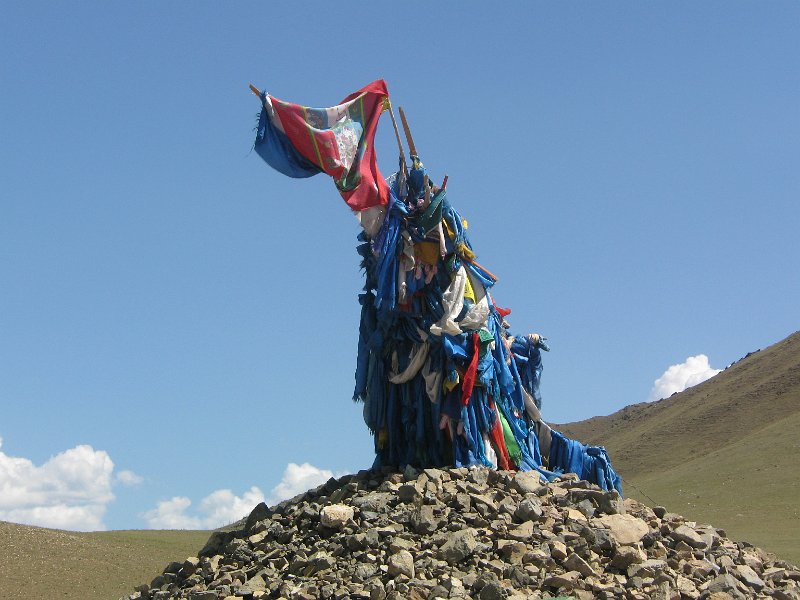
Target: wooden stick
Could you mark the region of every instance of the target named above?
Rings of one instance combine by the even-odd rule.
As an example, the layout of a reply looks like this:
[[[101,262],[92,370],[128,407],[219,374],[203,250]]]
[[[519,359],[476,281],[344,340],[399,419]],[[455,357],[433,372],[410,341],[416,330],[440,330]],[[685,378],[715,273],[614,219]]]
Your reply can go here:
[[[408,124],[403,108],[399,106],[399,111],[404,131],[406,137],[410,152],[410,154],[418,156],[417,152]]]
[[[399,131],[393,110],[390,103],[389,108],[390,116],[392,121],[398,145],[399,149],[400,157],[405,165],[405,159],[404,150],[400,136]]]
[[[262,94],[261,91],[252,84],[249,84],[249,87],[252,92],[253,93],[260,98]]]
[[[464,257],[463,258],[463,259],[479,268],[487,274],[493,279],[498,282],[498,278],[487,269],[482,266],[476,261],[474,260],[470,260]]]

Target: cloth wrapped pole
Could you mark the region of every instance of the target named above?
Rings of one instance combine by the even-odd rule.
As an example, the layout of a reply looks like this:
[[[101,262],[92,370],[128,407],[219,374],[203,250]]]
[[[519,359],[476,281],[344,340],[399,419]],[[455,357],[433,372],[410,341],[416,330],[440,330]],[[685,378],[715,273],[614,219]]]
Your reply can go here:
[[[513,335],[506,320],[511,310],[498,308],[492,294],[498,279],[479,263],[468,235],[468,223],[454,207],[450,193],[433,185],[434,179],[414,152],[410,171],[401,157],[399,171],[384,181],[376,166],[373,137],[388,96],[384,81],[377,81],[346,97],[338,106],[322,109],[303,107],[263,94],[255,147],[259,155],[277,170],[291,177],[308,177],[321,172],[331,176],[347,204],[357,213],[361,227],[357,248],[365,278],[359,301],[361,309],[353,399],[364,403],[363,419],[374,436],[375,467],[487,466],[511,470],[535,470],[549,480],[568,470],[607,489],[621,490],[621,483],[604,448],[584,445],[552,430],[541,417],[542,350],[550,350],[538,334]]]
[[[459,466],[484,465],[507,469],[534,470],[551,479],[566,471],[574,472],[608,489],[619,485],[605,450],[581,445],[551,431],[541,418],[542,349],[548,349],[538,335],[512,336],[488,291],[495,283],[494,275],[473,263],[474,255],[463,220],[444,194],[439,194],[436,205],[424,206],[421,170],[416,168],[409,176],[407,197],[402,197],[397,175],[389,178],[390,200],[383,225],[369,244],[370,255],[363,257],[365,245],[358,246],[367,281],[362,299],[362,322],[359,334],[359,354],[355,397],[370,405],[368,423],[376,438],[376,466]],[[435,218],[440,218],[447,236],[445,256],[441,256]],[[364,378],[364,364],[369,365],[370,377]],[[380,372],[381,382],[371,379]]]

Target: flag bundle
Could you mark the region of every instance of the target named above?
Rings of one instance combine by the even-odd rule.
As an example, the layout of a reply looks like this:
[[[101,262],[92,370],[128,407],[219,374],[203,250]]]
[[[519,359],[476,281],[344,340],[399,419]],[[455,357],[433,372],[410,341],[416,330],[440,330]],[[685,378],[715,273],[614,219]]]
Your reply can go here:
[[[372,144],[378,119],[389,96],[381,79],[347,97],[339,106],[327,109],[312,109],[279,101],[265,93],[255,150],[272,166],[291,177],[306,177],[323,171],[332,176],[349,207],[363,214],[370,208],[380,207],[379,219],[360,233],[358,249],[366,281],[359,299],[361,307],[354,399],[364,402],[364,420],[375,437],[375,467],[485,466],[513,470],[536,470],[549,479],[569,470],[605,489],[623,489],[604,448],[586,446],[550,428],[541,418],[542,351],[550,350],[541,335],[513,335],[506,319],[511,310],[498,307],[491,293],[497,278],[479,264],[467,234],[467,223],[448,200],[445,177],[441,186],[435,186],[418,156],[402,108],[401,117],[411,151],[411,168],[407,169],[396,123],[395,128],[401,149],[400,170],[384,181],[377,168]]]

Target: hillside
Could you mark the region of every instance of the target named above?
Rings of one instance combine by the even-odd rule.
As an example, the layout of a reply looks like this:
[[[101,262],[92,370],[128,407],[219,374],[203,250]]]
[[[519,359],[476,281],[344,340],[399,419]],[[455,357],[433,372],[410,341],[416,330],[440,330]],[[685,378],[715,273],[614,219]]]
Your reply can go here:
[[[584,442],[606,446],[614,461],[614,465],[627,483],[626,494],[645,502],[661,504],[692,518],[724,527],[733,538],[747,540],[794,562],[800,562],[800,467],[796,460],[800,452],[800,333],[795,333],[777,344],[750,354],[710,380],[664,400],[629,406],[611,415],[558,426],[565,433]]]
[[[83,533],[61,531],[0,522],[0,599],[5,600],[27,600],[35,598],[57,598],[67,600],[97,600],[118,598],[143,582],[149,580],[175,557],[184,557],[197,552],[210,535],[208,531],[122,531]]]

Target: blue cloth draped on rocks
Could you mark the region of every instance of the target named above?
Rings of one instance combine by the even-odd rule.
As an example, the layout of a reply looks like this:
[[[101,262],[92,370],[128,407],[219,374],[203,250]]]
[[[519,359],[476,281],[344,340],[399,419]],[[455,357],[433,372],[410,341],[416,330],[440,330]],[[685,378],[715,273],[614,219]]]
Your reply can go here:
[[[357,248],[365,276],[364,290],[359,297],[361,308],[354,399],[364,402],[363,418],[375,437],[376,466],[482,466],[538,471],[549,480],[570,471],[606,489],[622,489],[604,448],[586,446],[553,431],[548,455],[543,455],[537,435],[537,423],[526,408],[526,396],[541,409],[542,350],[549,349],[539,336],[512,336],[490,293],[495,278],[475,262],[465,222],[449,201],[445,189],[430,188],[426,205],[423,180],[426,172],[417,159],[406,180],[397,173],[387,180],[391,194],[381,226],[370,237],[365,230],[359,235]]]
[[[552,438],[549,459],[550,468],[562,472],[570,472],[575,473],[583,479],[596,483],[605,490],[617,489],[622,495],[622,482],[620,477],[612,468],[610,459],[605,449],[601,447],[589,447],[579,442],[568,438],[559,432],[551,430]]]

